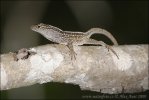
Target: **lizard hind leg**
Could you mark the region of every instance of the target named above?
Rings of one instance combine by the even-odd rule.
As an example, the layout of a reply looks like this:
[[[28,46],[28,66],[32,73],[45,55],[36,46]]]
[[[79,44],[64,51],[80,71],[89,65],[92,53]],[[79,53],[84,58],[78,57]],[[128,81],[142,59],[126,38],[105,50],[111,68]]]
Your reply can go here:
[[[86,44],[94,44],[103,46],[107,48],[109,52],[109,49],[116,55],[118,59],[119,59],[119,58],[117,54],[112,48],[110,45],[108,45],[102,41],[98,41],[93,39],[88,39],[86,42]]]

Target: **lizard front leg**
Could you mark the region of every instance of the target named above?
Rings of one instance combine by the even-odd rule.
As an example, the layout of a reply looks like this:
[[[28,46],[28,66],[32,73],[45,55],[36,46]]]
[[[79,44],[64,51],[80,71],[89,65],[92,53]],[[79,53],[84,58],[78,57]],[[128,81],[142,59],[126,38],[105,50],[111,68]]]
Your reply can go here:
[[[68,43],[67,46],[69,48],[71,57],[71,60],[74,61],[76,60],[76,54],[74,50],[73,45],[72,43]]]
[[[109,49],[116,55],[119,60],[119,58],[117,54],[112,48],[112,47],[108,45],[102,41],[98,41],[93,39],[87,38],[86,41],[85,45],[86,44],[95,44],[103,46],[107,48],[109,52]]]

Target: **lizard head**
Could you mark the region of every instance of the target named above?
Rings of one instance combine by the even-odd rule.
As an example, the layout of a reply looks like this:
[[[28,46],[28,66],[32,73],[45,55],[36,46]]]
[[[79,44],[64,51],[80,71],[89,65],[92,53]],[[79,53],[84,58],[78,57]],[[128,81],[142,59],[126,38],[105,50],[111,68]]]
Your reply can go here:
[[[32,24],[31,28],[33,31],[40,32],[47,29],[47,25],[46,24],[40,23],[41,24],[33,25]]]
[[[41,24],[33,25],[32,24],[31,29],[36,32],[43,33],[50,31],[48,32],[53,31],[61,32],[62,30],[58,28],[51,25],[40,23]]]

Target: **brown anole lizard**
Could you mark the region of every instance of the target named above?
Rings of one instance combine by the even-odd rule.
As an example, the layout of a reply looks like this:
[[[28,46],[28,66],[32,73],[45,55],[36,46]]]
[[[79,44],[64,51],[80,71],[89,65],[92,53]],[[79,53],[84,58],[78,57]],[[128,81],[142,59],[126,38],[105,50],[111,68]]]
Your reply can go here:
[[[61,44],[67,45],[67,46],[70,50],[71,55],[71,59],[75,59],[75,56],[76,54],[73,48],[73,45],[78,45],[89,44],[93,44],[100,45],[104,46],[112,51],[117,57],[118,59],[118,56],[114,50],[108,45],[101,41],[98,41],[90,38],[91,36],[91,35],[95,34],[95,33],[104,35],[110,39],[113,43],[114,45],[118,45],[117,41],[116,40],[112,35],[112,34],[105,30],[100,28],[92,28],[86,32],[78,32],[68,31],[64,31],[58,28],[51,25],[48,25],[46,24],[41,23],[37,25],[33,25],[32,24],[31,29],[34,31],[39,33],[49,40],[53,42],[55,42]]]

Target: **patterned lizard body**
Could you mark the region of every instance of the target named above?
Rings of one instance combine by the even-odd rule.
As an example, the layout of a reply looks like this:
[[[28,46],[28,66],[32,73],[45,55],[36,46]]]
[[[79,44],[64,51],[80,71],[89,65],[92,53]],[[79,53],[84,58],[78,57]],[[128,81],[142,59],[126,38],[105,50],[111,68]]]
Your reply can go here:
[[[90,38],[91,36],[91,35],[95,34],[95,33],[104,35],[110,39],[113,43],[114,45],[118,45],[117,41],[116,40],[112,35],[112,34],[105,30],[100,28],[92,28],[86,32],[76,32],[68,31],[64,31],[56,27],[49,25],[41,23],[40,24],[31,26],[31,29],[34,31],[39,33],[49,40],[53,42],[55,42],[61,44],[67,45],[70,50],[72,55],[72,59],[76,58],[75,57],[75,53],[73,47],[73,45],[77,45],[90,44],[96,44],[104,46],[109,49],[118,57],[115,51],[108,45],[101,41],[98,41]]]

